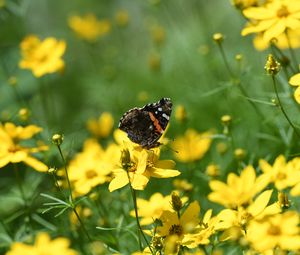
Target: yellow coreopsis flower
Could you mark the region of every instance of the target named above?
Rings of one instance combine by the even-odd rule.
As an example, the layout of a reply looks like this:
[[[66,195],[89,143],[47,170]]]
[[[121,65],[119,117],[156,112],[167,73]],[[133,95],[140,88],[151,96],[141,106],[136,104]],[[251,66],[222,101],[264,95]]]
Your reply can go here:
[[[189,129],[185,132],[184,136],[177,137],[174,142],[173,141],[172,148],[177,152],[173,154],[177,160],[183,162],[192,162],[200,159],[203,157],[210,147],[212,140],[211,138],[212,132],[207,131],[209,132],[199,133],[193,129]]]
[[[70,161],[68,168],[69,177],[74,186],[74,191],[76,195],[84,195],[91,191],[92,188],[98,185],[102,184],[111,180],[110,176],[115,166],[119,161],[120,157],[120,148],[115,144],[111,144],[104,150],[97,141],[93,139],[88,139],[84,144],[83,151],[77,154],[74,159]]]
[[[296,86],[297,87],[295,91],[294,92],[294,97],[298,104],[300,104],[300,73],[298,73],[294,75],[290,78],[289,82],[292,86]]]
[[[30,125],[25,127],[20,126],[16,126],[12,123],[7,123],[3,124],[5,125],[0,124],[0,169],[10,163],[17,163],[22,162],[26,164],[34,169],[38,171],[47,171],[48,167],[43,163],[38,160],[30,155],[42,151],[49,149],[44,145],[36,147],[29,147],[22,145],[22,141],[30,139],[38,133],[42,131],[42,128],[34,125]]]
[[[108,112],[103,112],[99,117],[98,119],[92,119],[88,120],[87,125],[87,129],[95,136],[99,138],[106,138],[111,132],[114,124],[114,120],[112,115]]]
[[[166,237],[176,236],[179,238],[175,241],[179,244],[182,244],[182,240],[184,239],[185,235],[193,232],[196,228],[200,221],[199,216],[200,210],[200,206],[198,202],[194,201],[189,205],[180,217],[178,216],[177,212],[164,211],[160,218],[162,222],[162,226],[157,227],[156,231],[159,236]],[[185,240],[186,243],[189,240]]]
[[[93,14],[88,14],[82,17],[78,16],[72,16],[68,19],[68,23],[71,29],[81,38],[90,42],[94,42],[95,41],[100,37],[104,36],[111,31],[111,22],[107,20],[98,20],[96,16]]]
[[[288,251],[294,251],[300,249],[300,237],[299,218],[299,214],[295,211],[288,211],[282,214],[277,214],[260,221],[252,221],[249,225],[247,231],[247,240],[249,241],[252,248],[259,252],[264,252],[270,250],[272,250],[277,247],[283,250]]]
[[[41,41],[36,35],[31,35],[24,38],[20,45],[22,57],[21,61],[19,63],[19,67],[23,69],[30,69],[36,77],[40,77],[46,74],[62,71],[65,65],[62,57],[66,49],[66,44],[64,40],[59,41],[53,37],[49,37]]]
[[[10,249],[6,254],[7,255],[43,255],[47,254],[64,255],[77,255],[78,253],[74,250],[68,247],[70,246],[70,241],[66,238],[61,237],[51,240],[49,235],[46,233],[39,233],[36,238],[34,244],[32,245],[21,243],[15,242],[17,243],[13,243]]]
[[[287,162],[284,156],[280,154],[275,160],[272,167],[267,161],[266,161],[262,159],[259,161],[259,165],[262,171],[263,171],[263,175],[261,176],[266,176],[264,177],[268,178],[269,183],[274,183],[275,187],[279,190],[282,190],[288,187],[290,187],[294,185],[298,182],[300,182],[300,158],[295,158]]]
[[[219,220],[218,217],[212,217],[212,210],[210,209],[204,214],[203,218],[200,223],[195,229],[192,233],[188,233],[183,237],[182,241],[182,245],[192,249],[197,247],[200,245],[206,245],[210,243],[210,239],[209,238],[215,233],[216,225],[217,225]]]
[[[247,166],[246,168],[241,171],[240,177],[233,173],[230,173],[227,177],[227,184],[217,180],[213,180],[209,182],[209,185],[212,190],[212,192],[208,195],[208,199],[229,208],[236,208],[240,206],[249,204],[252,201],[253,197],[265,187],[266,187],[269,182],[267,177],[263,176],[256,177],[255,169],[251,166]]]
[[[263,38],[263,34],[261,33],[257,34],[253,40],[253,43],[256,49],[261,51],[267,49],[270,45],[270,43],[274,44],[280,49],[286,49],[290,47],[291,45],[291,48],[299,48],[300,46],[300,29],[297,29],[293,30],[288,30],[287,32],[289,41],[287,40],[287,36],[284,34],[279,35],[276,39],[275,37],[271,42],[266,42]]]
[[[253,203],[246,207],[239,206],[236,210],[229,209],[225,209],[221,211],[218,215],[219,221],[216,228],[219,229],[229,229],[222,234],[222,240],[233,238],[236,236],[231,234],[237,234],[232,229],[238,228],[242,234],[246,234],[247,226],[251,220],[259,220],[263,218],[268,215],[272,215],[277,214],[281,212],[281,209],[276,202],[268,206],[271,196],[273,190],[267,190],[262,193],[255,199]]]
[[[250,19],[250,23],[242,30],[242,35],[247,35],[251,33],[263,33],[263,37],[264,41],[268,42],[282,34],[288,29],[294,30],[300,28],[300,2],[297,0],[275,0],[270,2],[269,2],[263,6],[257,7],[252,7],[248,8],[243,11],[244,16],[248,19]]]
[[[115,132],[115,137],[118,142],[125,147],[122,151],[121,162],[113,171],[114,179],[110,182],[109,189],[111,192],[117,189],[121,188],[125,186],[130,182],[133,188],[137,190],[143,190],[146,186],[150,178],[150,177],[159,178],[168,178],[177,176],[181,173],[177,170],[174,170],[175,162],[172,160],[159,160],[160,152],[160,148],[154,148],[150,150],[146,150],[132,142],[127,138],[126,133],[119,130],[118,132]]]
[[[165,196],[164,196],[160,193],[155,193],[147,200],[139,198],[137,200],[138,214],[142,219],[140,220],[140,224],[143,225],[147,225],[152,224],[155,219],[159,219],[164,211],[174,211],[171,204],[171,195]],[[182,197],[181,200],[183,204],[188,201],[187,197]],[[130,212],[131,216],[135,216],[134,210]]]

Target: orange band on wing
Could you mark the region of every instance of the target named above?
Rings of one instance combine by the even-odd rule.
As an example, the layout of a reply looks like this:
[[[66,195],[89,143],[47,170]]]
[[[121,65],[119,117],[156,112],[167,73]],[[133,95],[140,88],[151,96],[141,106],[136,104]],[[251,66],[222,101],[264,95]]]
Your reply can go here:
[[[158,119],[150,112],[149,113],[150,119],[152,120],[153,124],[158,132],[163,133],[163,130],[159,123]]]

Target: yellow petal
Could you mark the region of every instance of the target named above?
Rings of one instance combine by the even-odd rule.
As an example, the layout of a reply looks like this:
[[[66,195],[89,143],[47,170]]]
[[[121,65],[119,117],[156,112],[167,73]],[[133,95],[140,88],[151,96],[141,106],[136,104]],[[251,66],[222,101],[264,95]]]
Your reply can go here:
[[[248,8],[243,11],[244,16],[250,19],[260,20],[264,20],[268,19],[275,18],[275,13],[271,10],[266,8],[260,7],[251,7],[253,8]]]
[[[173,177],[177,176],[181,174],[181,172],[177,170],[167,169],[165,169],[153,167],[153,168],[150,169],[149,172],[152,177],[159,178],[166,178]]]
[[[294,75],[290,78],[289,82],[291,85],[296,86],[300,86],[300,73]]]
[[[184,212],[180,218],[181,225],[185,228],[186,231],[184,232],[190,232],[199,222],[200,205],[199,205],[198,201],[193,201]]]
[[[269,41],[273,39],[274,38],[276,38],[285,31],[286,27],[283,21],[277,21],[276,23],[271,26],[271,27],[267,29],[263,36],[263,37],[265,41]]]
[[[38,160],[32,157],[28,156],[24,159],[23,158],[23,162],[35,169],[35,170],[43,172],[47,171],[48,169],[47,165],[46,165]]]
[[[255,216],[261,213],[266,207],[269,202],[270,199],[272,194],[272,190],[269,190],[265,191],[261,194],[255,199],[254,203],[251,204],[247,209],[249,213],[253,216]]]
[[[133,188],[133,189],[138,190],[144,190],[144,189],[149,181],[149,177],[148,179],[146,176],[139,174],[134,174],[134,176],[131,184]]]
[[[116,175],[114,179],[110,182],[109,187],[109,191],[112,192],[115,190],[119,189],[123,187],[129,183],[128,177],[126,172],[124,170],[120,172],[119,171],[118,175]]]
[[[295,90],[294,95],[294,97],[297,103],[300,104],[300,86]]]

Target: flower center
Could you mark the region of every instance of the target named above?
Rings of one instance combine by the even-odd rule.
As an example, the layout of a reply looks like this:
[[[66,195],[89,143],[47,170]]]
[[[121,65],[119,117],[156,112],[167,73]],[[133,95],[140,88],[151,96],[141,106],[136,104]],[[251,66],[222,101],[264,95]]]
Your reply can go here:
[[[254,217],[250,214],[251,213],[245,212],[243,213],[242,214],[240,220],[241,225],[246,225],[248,221],[252,218]]]
[[[277,226],[271,225],[268,229],[267,233],[270,235],[277,236],[281,234],[281,231],[279,227]]]
[[[175,235],[173,234],[180,236],[183,234],[183,229],[181,225],[177,225],[175,224],[171,226],[169,230],[169,234],[171,235]]]
[[[277,17],[282,18],[282,17],[286,17],[290,14],[286,6],[284,5],[280,6],[282,7],[277,11]]]
[[[284,173],[278,173],[277,175],[277,179],[281,180],[286,179],[286,176],[288,176]]]
[[[87,170],[85,173],[86,178],[88,179],[92,179],[97,176],[97,174],[94,170],[90,169],[92,170]]]
[[[19,150],[17,146],[12,146],[8,148],[8,152],[11,153],[15,153]]]

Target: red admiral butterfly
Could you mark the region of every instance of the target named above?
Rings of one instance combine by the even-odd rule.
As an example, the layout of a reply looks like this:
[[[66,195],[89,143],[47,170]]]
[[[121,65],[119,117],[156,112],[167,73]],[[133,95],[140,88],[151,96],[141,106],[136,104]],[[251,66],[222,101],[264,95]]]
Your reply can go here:
[[[153,103],[148,104],[141,108],[134,108],[128,111],[124,114],[120,120],[119,124],[119,128],[127,133],[127,135],[131,141],[138,144],[147,149],[157,147],[161,144],[158,141],[162,135],[166,128],[169,121],[172,109],[172,104],[171,99],[167,98],[162,98],[159,102]]]

